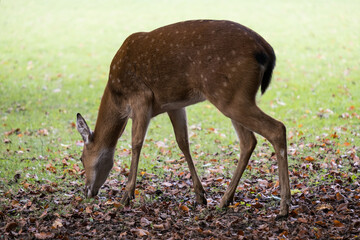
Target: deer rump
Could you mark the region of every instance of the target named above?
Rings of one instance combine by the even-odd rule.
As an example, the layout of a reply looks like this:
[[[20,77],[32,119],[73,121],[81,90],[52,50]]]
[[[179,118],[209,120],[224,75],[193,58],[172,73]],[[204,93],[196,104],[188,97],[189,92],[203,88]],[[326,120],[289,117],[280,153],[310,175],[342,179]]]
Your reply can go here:
[[[273,69],[275,65],[275,55],[273,49],[262,37],[250,29],[238,23],[228,21],[197,20],[177,23],[159,28],[150,32],[141,32],[130,35],[125,41],[113,59],[111,64],[108,84],[109,90],[129,100],[135,96],[148,95],[153,99],[153,116],[168,111],[181,108],[207,99],[219,108],[224,108],[232,102],[237,95],[254,100],[259,87],[261,84],[261,93],[265,92],[270,83]]]

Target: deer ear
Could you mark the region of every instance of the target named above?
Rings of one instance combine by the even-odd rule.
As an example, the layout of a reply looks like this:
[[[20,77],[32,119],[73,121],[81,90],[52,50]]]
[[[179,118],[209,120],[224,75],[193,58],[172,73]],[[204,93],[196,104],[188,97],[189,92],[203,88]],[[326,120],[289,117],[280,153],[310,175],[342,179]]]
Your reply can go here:
[[[77,113],[77,117],[76,126],[78,131],[82,137],[84,141],[85,144],[87,144],[91,141],[92,135],[92,133],[85,120],[81,115],[80,113]]]

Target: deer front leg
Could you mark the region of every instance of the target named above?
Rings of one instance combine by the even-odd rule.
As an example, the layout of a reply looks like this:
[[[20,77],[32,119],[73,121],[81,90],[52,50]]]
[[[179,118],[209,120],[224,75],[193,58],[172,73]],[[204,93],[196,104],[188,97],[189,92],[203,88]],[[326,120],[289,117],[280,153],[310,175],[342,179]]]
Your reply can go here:
[[[254,133],[244,127],[236,121],[232,121],[234,127],[236,131],[240,141],[240,147],[241,153],[240,158],[232,179],[224,195],[221,200],[220,205],[221,208],[228,206],[229,204],[233,202],[233,198],[237,187],[243,173],[247,166],[252,153],[257,143]]]
[[[192,158],[190,152],[188,137],[187,123],[186,112],[184,108],[182,108],[177,110],[169,111],[168,114],[172,123],[177,143],[179,147],[183,153],[187,162],[193,182],[193,185],[196,196],[197,203],[206,205],[207,201],[205,197],[205,191],[198,177]]]
[[[132,157],[129,176],[128,175],[128,180],[123,198],[122,197],[121,203],[126,206],[130,204],[130,200],[134,198],[134,194],[136,183],[136,179],[139,159],[141,150],[146,133],[149,124],[150,118],[150,109],[143,106],[138,111],[134,111],[134,115],[132,119]]]

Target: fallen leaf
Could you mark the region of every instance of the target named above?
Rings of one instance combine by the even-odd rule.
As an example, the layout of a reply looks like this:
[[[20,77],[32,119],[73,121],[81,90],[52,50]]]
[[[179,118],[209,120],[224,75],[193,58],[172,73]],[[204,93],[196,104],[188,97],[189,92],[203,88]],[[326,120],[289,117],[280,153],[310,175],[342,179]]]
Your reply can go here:
[[[60,218],[57,218],[52,225],[53,230],[54,229],[61,228],[63,226],[62,221]]]
[[[303,160],[311,162],[315,160],[313,157],[309,156],[308,156]]]
[[[140,225],[143,227],[149,226],[151,223],[152,222],[147,219],[148,218],[142,217],[140,220]]]
[[[4,232],[9,232],[15,229],[18,225],[16,222],[10,222],[8,223],[7,223],[4,230],[6,231]]]
[[[189,208],[185,205],[180,205],[180,207],[179,207],[182,211],[187,212],[189,212]]]
[[[38,239],[52,239],[54,237],[54,233],[46,232],[43,232],[39,233],[35,233],[35,238]]]
[[[344,227],[344,224],[337,220],[333,220],[334,226],[337,227]]]
[[[256,202],[256,203],[251,205],[251,207],[256,208],[258,209],[263,207],[263,205],[258,202]]]
[[[317,212],[318,211],[323,210],[331,210],[334,208],[329,204],[321,204],[317,206],[316,207]]]
[[[91,214],[92,212],[92,210],[90,206],[87,206],[85,210],[86,213]]]
[[[136,234],[138,237],[142,237],[150,235],[148,234],[150,233],[146,230],[138,228],[134,229],[129,230],[131,231],[131,232]]]
[[[326,227],[326,223],[325,223],[322,221],[317,221],[314,223],[323,227]]]
[[[344,199],[344,196],[338,192],[337,191],[336,195],[335,195],[337,200],[339,201]]]
[[[165,229],[164,225],[162,224],[154,224],[153,226],[154,230],[158,230],[161,231]]]
[[[173,184],[169,182],[163,182],[162,185],[167,187],[171,187]]]

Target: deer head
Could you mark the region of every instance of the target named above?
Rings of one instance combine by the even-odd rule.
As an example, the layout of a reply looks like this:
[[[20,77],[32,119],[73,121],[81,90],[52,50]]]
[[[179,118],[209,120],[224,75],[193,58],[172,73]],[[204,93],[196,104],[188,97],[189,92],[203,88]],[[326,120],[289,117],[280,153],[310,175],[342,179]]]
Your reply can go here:
[[[91,131],[86,122],[84,118],[78,112],[77,117],[77,121],[76,123],[77,129],[82,137],[84,142],[83,152],[82,153],[81,160],[85,170],[86,181],[85,188],[85,196],[90,197],[96,196],[100,188],[104,183],[108,177],[109,173],[113,166],[113,157],[114,153],[113,150],[108,149],[104,148],[101,149],[98,144],[94,144],[95,136],[94,138],[95,133]]]

